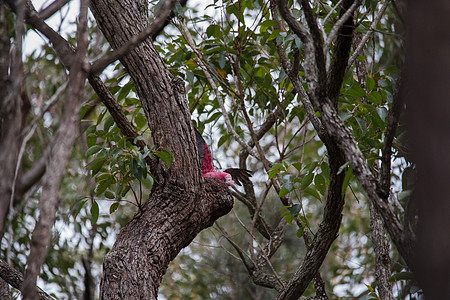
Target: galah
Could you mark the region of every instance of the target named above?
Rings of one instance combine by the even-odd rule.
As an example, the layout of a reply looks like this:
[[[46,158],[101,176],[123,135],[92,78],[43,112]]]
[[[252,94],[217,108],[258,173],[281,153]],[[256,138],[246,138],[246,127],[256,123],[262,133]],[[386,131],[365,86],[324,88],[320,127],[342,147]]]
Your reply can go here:
[[[241,186],[241,182],[248,182],[250,177],[252,176],[251,172],[245,169],[235,168],[231,168],[227,169],[222,172],[215,170],[212,164],[212,156],[207,144],[197,129],[194,128],[196,136],[197,144],[201,165],[202,173],[205,178],[215,178],[224,181],[228,185],[232,185],[236,184]]]

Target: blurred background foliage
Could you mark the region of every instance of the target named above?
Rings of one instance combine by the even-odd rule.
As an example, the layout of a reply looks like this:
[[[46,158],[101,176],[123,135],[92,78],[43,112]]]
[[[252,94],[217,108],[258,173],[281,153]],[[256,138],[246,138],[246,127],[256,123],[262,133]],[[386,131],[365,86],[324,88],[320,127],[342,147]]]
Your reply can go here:
[[[293,93],[291,82],[282,68],[275,44],[284,42],[284,50],[291,60],[295,56],[304,57],[302,43],[286,26],[278,30],[265,0],[223,0],[211,2],[188,2],[186,7],[176,7],[177,18],[155,39],[155,45],[173,73],[185,80],[187,97],[194,124],[203,135],[213,153],[215,168],[222,169],[239,165],[240,146],[228,132],[214,91],[199,65],[198,59],[179,29],[181,23],[185,23],[224,100],[228,118],[236,131],[245,141],[250,139],[248,126],[243,115],[243,104],[256,131],[277,107],[282,107],[281,115],[260,142],[268,159],[273,163],[271,171],[266,173],[261,162],[250,155],[245,166],[254,173],[252,181],[257,199],[265,198],[261,213],[269,226],[275,226],[284,215],[289,221],[281,247],[271,260],[273,268],[281,279],[288,280],[301,263],[306,251],[304,234],[313,235],[322,218],[323,199],[327,189],[329,170],[326,150],[307,118],[298,96]],[[144,155],[123,137],[107,111],[90,87],[86,85],[85,100],[80,119],[81,134],[75,147],[60,190],[60,203],[52,237],[52,244],[39,283],[43,289],[62,299],[83,299],[85,270],[90,269],[95,285],[100,283],[102,258],[110,249],[120,228],[129,221],[147,198],[153,183],[151,174],[147,174]],[[378,167],[384,132],[403,61],[404,31],[401,15],[405,1],[396,1],[396,5],[390,5],[356,62],[346,74],[339,99],[340,116],[351,129],[360,147],[374,169]],[[200,234],[170,265],[159,291],[161,299],[274,299],[276,291],[253,284],[236,252],[214,225]],[[321,273],[331,298],[375,299],[374,258],[370,235],[368,202],[362,189],[349,169],[346,175],[344,216],[339,234],[321,268]],[[67,74],[50,46],[45,43],[24,56],[25,90],[32,104],[29,123],[36,126],[24,152],[21,170],[23,174],[43,157],[60,121],[63,102],[51,99],[67,81]],[[38,214],[37,210],[40,188],[38,183],[15,203],[14,211],[9,214],[1,245],[1,254],[17,269],[23,272],[32,232]],[[121,64],[117,63],[102,74],[102,78],[115,96],[123,111],[146,142],[151,135],[132,82]],[[400,124],[395,144],[392,172],[392,201],[398,204],[399,217],[407,217],[404,208],[412,188],[414,171],[407,157],[408,152],[404,144],[404,127]],[[217,221],[246,253],[264,245],[264,238],[256,231],[249,233],[252,221],[246,206],[236,199],[233,211]],[[395,295],[400,299],[418,297],[417,289],[395,247],[391,247],[391,254]],[[313,1],[315,13],[327,34],[338,17],[337,1]],[[381,3],[366,0],[356,14],[358,34],[366,34]],[[90,25],[90,58],[101,57],[111,50],[92,19]],[[283,188],[279,194],[269,185],[269,177],[282,178]],[[288,1],[296,17],[302,18],[297,2]],[[292,204],[287,207],[281,203],[280,196],[288,196]],[[357,66],[365,65],[365,77],[358,76]],[[64,32],[70,42],[74,43],[74,31]],[[310,286],[304,296],[314,296],[314,288]],[[147,156],[155,155],[154,149],[148,148]],[[165,162],[170,164],[171,158],[165,155]]]

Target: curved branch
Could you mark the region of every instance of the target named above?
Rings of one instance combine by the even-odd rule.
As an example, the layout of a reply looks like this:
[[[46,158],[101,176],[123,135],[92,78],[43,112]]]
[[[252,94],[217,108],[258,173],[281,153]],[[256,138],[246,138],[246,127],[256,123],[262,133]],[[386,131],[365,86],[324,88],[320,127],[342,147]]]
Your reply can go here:
[[[329,101],[324,102],[320,109],[323,121],[328,133],[348,160],[355,176],[358,179],[368,195],[369,199],[373,204],[382,217],[385,225],[398,250],[409,266],[413,266],[413,259],[412,248],[415,243],[415,237],[411,235],[404,235],[404,229],[402,224],[395,214],[391,206],[381,198],[377,191],[377,180],[373,174],[363,154],[359,148],[357,143],[349,130],[340,118],[336,110]]]
[[[23,280],[23,274],[8,265],[4,260],[0,259],[0,277],[6,282],[13,287],[19,290],[23,289],[22,288]],[[40,299],[43,300],[56,300],[41,289],[39,287],[35,287],[38,289],[38,294]]]

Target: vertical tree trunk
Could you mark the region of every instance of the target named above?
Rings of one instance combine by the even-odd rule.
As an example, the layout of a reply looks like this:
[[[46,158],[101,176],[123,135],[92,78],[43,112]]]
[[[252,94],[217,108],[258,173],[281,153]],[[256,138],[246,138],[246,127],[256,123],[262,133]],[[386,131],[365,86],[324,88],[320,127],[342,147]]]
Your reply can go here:
[[[149,38],[121,60],[134,82],[152,133],[153,144],[162,149],[169,149],[176,157],[170,169],[161,163],[151,170],[156,179],[156,183],[148,200],[143,207],[142,214],[138,215],[122,229],[112,249],[104,259],[104,272],[100,288],[100,299],[155,299],[161,279],[169,263],[183,247],[187,246],[201,230],[212,225],[215,220],[231,210],[233,201],[226,185],[215,180],[203,181],[200,168],[194,134],[186,100],[183,81],[173,76],[158,54],[151,40]],[[145,20],[142,19],[135,1],[129,0],[92,0],[91,8],[100,28],[114,49],[126,44],[127,40],[144,28]]]
[[[4,5],[0,5],[0,146],[0,160],[1,164],[0,173],[0,238],[1,238],[5,219],[9,209],[13,182],[19,149],[21,141],[21,126],[23,117],[26,113],[28,105],[21,97],[21,75],[14,80],[18,82],[14,87],[9,77],[10,59],[10,45],[9,32]]]
[[[450,2],[445,0],[431,1],[424,2],[415,0],[410,2],[408,9],[408,47],[406,65],[407,71],[406,83],[403,96],[407,104],[410,142],[414,159],[417,166],[418,174],[413,199],[417,204],[419,211],[417,241],[415,274],[421,286],[424,290],[426,299],[450,299],[450,257],[449,253],[450,245],[449,231],[450,225],[449,177],[450,161],[450,87],[448,81],[450,77],[450,20],[448,16],[450,12]]]

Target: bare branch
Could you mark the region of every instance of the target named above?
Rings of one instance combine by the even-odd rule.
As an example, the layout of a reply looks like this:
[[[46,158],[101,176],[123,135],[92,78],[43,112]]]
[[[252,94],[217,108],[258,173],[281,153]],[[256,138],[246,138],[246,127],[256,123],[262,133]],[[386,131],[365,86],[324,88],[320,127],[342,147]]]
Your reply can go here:
[[[174,11],[172,10],[169,15],[164,22],[160,30],[154,32],[151,36],[152,40],[155,40],[156,38],[161,32],[164,28],[166,26],[169,24],[175,15]],[[187,0],[178,0],[178,3],[183,7],[185,7],[187,2]]]
[[[78,47],[74,59],[75,63],[70,67],[69,80],[63,116],[58,132],[54,140],[47,168],[48,171],[43,178],[43,186],[39,203],[40,216],[32,235],[30,253],[27,259],[27,267],[25,272],[23,288],[23,298],[32,300],[36,298],[37,294],[36,285],[36,280],[46,256],[48,252],[48,245],[59,199],[58,195],[59,187],[62,180],[62,176],[71,153],[73,144],[78,134],[79,115],[82,99],[81,94],[85,84],[86,74],[83,70],[84,64],[87,63],[86,55],[88,46],[87,29],[87,22],[88,0],[82,0],[80,3],[80,9],[78,29]]]
[[[345,11],[345,12],[333,26],[333,27],[324,44],[324,51],[323,49],[325,56],[329,52],[332,41],[335,39],[338,34],[339,31],[342,27],[352,15],[356,9],[361,3],[361,2],[362,1],[358,0],[352,4],[350,8]],[[330,62],[327,58],[327,70]]]
[[[353,39],[354,24],[352,15],[351,14],[339,28],[338,28],[336,41],[333,48],[333,55],[327,78],[327,86],[326,88],[328,97],[332,102],[335,107],[337,107],[340,93],[344,77],[347,71],[346,67],[348,62]],[[341,20],[347,13],[358,1],[354,2],[354,0],[344,0],[343,4],[340,10]]]
[[[399,97],[399,88],[401,85],[401,80],[398,80],[394,93],[392,107],[388,113],[388,123],[386,128],[381,160],[381,168],[379,178],[379,193],[384,199],[388,199],[390,190],[391,168],[392,145],[396,132],[403,104],[403,99]]]
[[[384,223],[399,252],[410,267],[412,264],[412,248],[415,238],[412,236],[404,236],[404,229],[402,225],[389,204],[383,200],[377,192],[376,185],[377,181],[370,168],[367,161],[358,146],[351,133],[340,118],[336,110],[330,105],[329,100],[322,105],[321,110],[322,118],[329,135],[331,136],[348,160],[356,177],[360,182],[377,210],[383,218]]]
[[[314,51],[315,63],[317,70],[317,76],[316,80],[319,82],[325,82],[326,78],[326,71],[325,58],[323,50],[323,43],[321,34],[317,24],[317,20],[309,4],[309,0],[301,0],[304,15],[308,24],[309,29],[311,33],[312,42]],[[320,83],[318,87],[312,89],[314,94],[316,92],[319,100],[320,101],[325,92],[325,90]]]
[[[326,132],[318,117],[315,114],[313,106],[308,95],[304,89],[302,79],[298,76],[297,72],[292,72],[291,64],[289,62],[281,44],[276,46],[283,68],[286,72],[291,80],[295,91],[298,94],[308,116],[319,136],[323,141],[327,140]],[[285,20],[296,34],[303,37],[301,26],[299,27],[300,23],[298,23],[287,6],[286,1],[281,0],[281,1],[272,0],[270,7],[272,15],[274,20],[278,21],[278,14],[276,9],[280,4],[279,10]],[[306,65],[311,66],[313,58],[312,55],[313,52],[309,36],[305,35],[303,40],[306,50]],[[297,27],[297,32],[291,26]],[[304,69],[314,69],[314,67],[306,68]],[[307,76],[310,77],[314,75],[312,74]]]
[[[323,51],[325,55],[327,55],[327,71],[329,68],[330,64],[330,60],[328,55],[327,54],[330,50],[331,44],[338,34],[338,32],[342,31],[342,26],[346,26],[344,24],[349,20],[354,12],[361,4],[361,0],[357,0],[345,12],[333,26],[325,42]],[[333,55],[337,56],[337,53]],[[351,32],[353,31],[352,29]]]
[[[18,271],[9,266],[4,260],[0,259],[0,277],[6,282],[16,289],[20,290],[22,289],[23,279],[23,275]],[[56,300],[38,287],[36,287],[38,290],[39,299],[44,300]]]
[[[44,8],[41,9],[38,14],[44,20],[48,19],[50,17],[72,0],[56,0]]]
[[[385,2],[378,11],[367,33],[362,37],[361,41],[350,58],[347,65],[347,69],[351,68],[351,67],[356,59],[360,54],[363,48],[370,37],[372,33],[376,28],[382,17],[388,5],[390,4],[391,0],[386,0]]]
[[[126,117],[112,94],[99,77],[90,73],[88,76],[89,81],[91,85],[108,110],[124,136],[128,137],[132,143],[133,143],[141,149],[145,148],[146,144],[144,141],[140,140],[135,141],[135,138],[139,136],[139,135]],[[36,11],[31,2],[27,0],[26,21],[35,28],[47,37],[53,45],[56,52],[63,64],[67,68],[70,66],[75,54],[73,47],[62,37],[45,23],[39,16]],[[150,168],[154,168],[154,163],[147,156],[146,161]],[[9,6],[13,8],[14,4],[12,0],[7,0]]]

